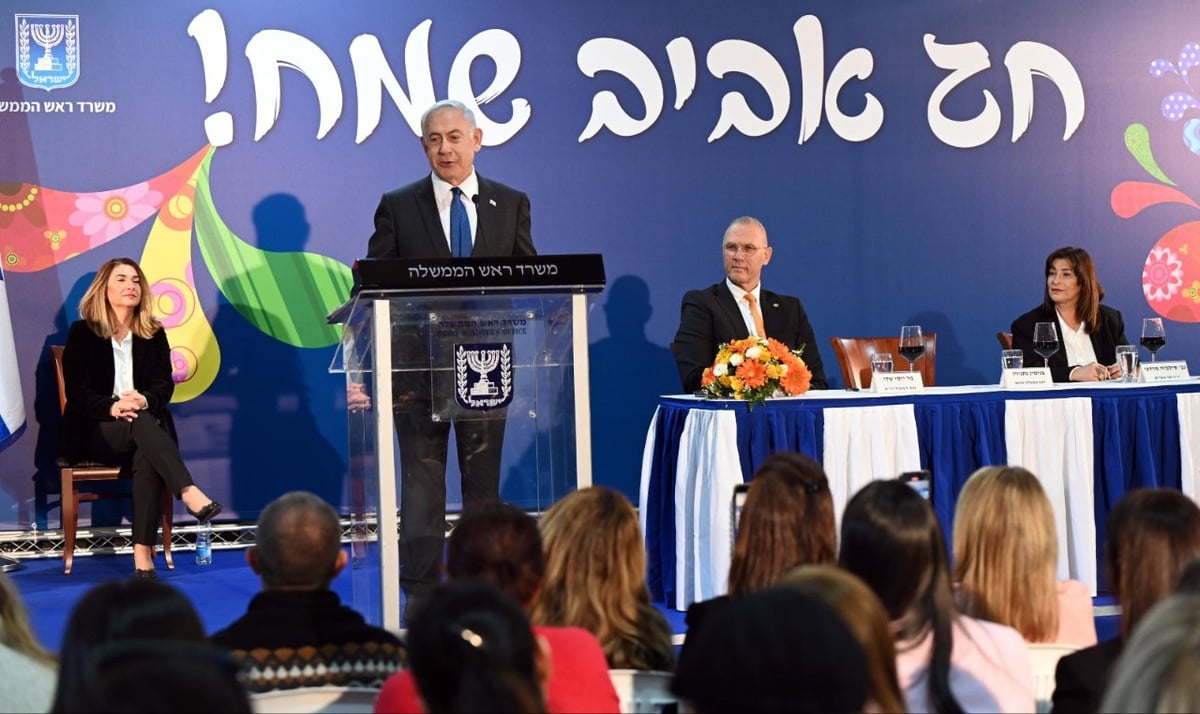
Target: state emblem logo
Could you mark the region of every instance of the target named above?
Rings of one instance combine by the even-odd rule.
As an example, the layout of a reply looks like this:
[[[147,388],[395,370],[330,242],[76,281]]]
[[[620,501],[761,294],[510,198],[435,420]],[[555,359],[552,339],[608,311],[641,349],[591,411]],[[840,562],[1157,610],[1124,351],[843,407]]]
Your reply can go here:
[[[505,407],[512,402],[513,387],[512,343],[456,344],[454,350],[456,402],[463,408],[473,410],[484,410]]]
[[[72,86],[80,77],[79,15],[15,14],[15,27],[16,68],[19,81],[27,87],[50,90]]]

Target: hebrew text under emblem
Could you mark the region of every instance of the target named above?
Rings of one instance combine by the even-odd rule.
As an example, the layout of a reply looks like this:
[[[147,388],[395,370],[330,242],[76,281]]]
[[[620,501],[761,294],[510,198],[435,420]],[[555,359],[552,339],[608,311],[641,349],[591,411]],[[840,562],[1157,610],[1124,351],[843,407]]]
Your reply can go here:
[[[494,409],[507,406],[512,401],[513,376],[511,343],[491,343],[485,344],[455,344],[455,390],[457,403],[464,408],[476,410]]]

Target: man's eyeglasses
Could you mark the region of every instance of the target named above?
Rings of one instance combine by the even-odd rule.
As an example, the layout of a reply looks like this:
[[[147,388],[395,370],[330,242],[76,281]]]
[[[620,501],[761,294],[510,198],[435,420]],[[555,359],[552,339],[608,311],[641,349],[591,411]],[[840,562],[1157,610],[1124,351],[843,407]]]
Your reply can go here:
[[[731,257],[740,254],[746,257],[753,257],[761,250],[765,250],[769,246],[764,246],[725,244],[723,247],[724,252]]]

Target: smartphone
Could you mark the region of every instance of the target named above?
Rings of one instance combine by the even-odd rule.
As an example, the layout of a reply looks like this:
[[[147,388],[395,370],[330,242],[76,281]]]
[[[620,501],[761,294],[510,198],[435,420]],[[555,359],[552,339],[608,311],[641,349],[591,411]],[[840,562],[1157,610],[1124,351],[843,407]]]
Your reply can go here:
[[[930,470],[921,470],[902,473],[898,479],[913,488],[923,499],[930,500],[932,495],[932,478]]]

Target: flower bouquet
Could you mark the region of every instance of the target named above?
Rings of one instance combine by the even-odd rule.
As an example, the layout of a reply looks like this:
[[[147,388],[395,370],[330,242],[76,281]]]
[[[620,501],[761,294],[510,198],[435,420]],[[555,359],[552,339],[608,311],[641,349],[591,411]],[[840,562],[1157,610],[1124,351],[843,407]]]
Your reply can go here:
[[[769,397],[780,395],[794,396],[808,392],[813,375],[801,357],[803,347],[793,351],[778,340],[749,337],[722,344],[712,366],[704,370],[701,386],[706,394],[714,398],[745,400],[751,408],[761,404]]]

